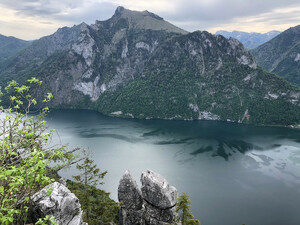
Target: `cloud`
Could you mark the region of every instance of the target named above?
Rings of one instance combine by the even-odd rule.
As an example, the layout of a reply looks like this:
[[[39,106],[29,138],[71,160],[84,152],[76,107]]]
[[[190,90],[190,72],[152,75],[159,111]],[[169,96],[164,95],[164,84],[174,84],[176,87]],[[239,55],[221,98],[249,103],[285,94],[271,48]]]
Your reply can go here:
[[[294,26],[300,24],[300,5],[299,0],[196,0],[108,0],[23,0],[1,0],[0,5],[0,21],[5,22],[7,27],[11,32],[22,23],[25,27],[21,28],[25,33],[26,27],[32,32],[32,28],[28,28],[30,26],[36,27],[37,33],[32,33],[31,36],[36,38],[40,35],[44,35],[48,27],[49,33],[62,26],[70,26],[84,22],[90,24],[95,22],[95,20],[106,20],[112,16],[117,6],[121,5],[133,10],[148,10],[162,17],[180,27],[189,31],[200,30],[206,30],[213,32],[219,29],[238,30],[264,32],[275,29],[282,30],[286,29],[290,26]],[[5,11],[11,11],[10,17],[4,17]],[[39,34],[38,29],[39,27],[44,32]],[[18,20],[18,24],[14,23]],[[1,32],[5,32],[4,28]],[[30,36],[27,32],[26,36]]]
[[[57,0],[7,0],[2,0],[0,4],[11,9],[15,10],[18,14],[22,15],[33,16],[41,16],[54,15],[58,14],[63,11],[80,7],[82,5],[82,1],[76,0],[65,0],[63,1]]]
[[[265,32],[276,29],[282,31],[292,26],[300,24],[300,5],[299,1],[290,0],[286,1],[276,0],[266,0],[262,1],[252,0],[229,0],[225,1],[217,0],[190,0],[188,4],[181,0],[173,0],[176,7],[174,11],[164,12],[162,16],[169,19],[169,21],[189,31],[202,30],[207,30],[214,33],[216,31],[220,29],[235,30],[241,30],[249,32]]]
[[[229,21],[223,23],[217,24],[206,24],[209,31],[213,33],[219,30],[226,30],[230,31],[237,30],[249,32],[256,32],[265,33],[271,30],[276,30],[283,31],[289,28],[294,26],[299,25],[300,17],[300,5],[296,6],[290,7],[283,7],[279,9],[275,9],[270,12],[264,13],[258,15],[243,17],[234,18]]]
[[[287,5],[291,5],[299,3],[299,0],[235,0],[189,0],[188,3],[184,0],[173,0],[176,7],[176,11],[168,13],[168,17],[173,20],[177,20],[184,21],[191,20],[214,21],[220,21],[229,20],[233,18],[240,17],[246,17],[268,12],[280,7],[286,7]]]
[[[105,20],[111,17],[116,9],[118,5],[113,3],[107,2],[93,2],[89,4],[85,3],[80,7],[66,11],[63,12],[59,14],[57,14],[55,18],[60,20],[63,21],[67,21],[75,23],[87,22],[86,23],[90,24],[95,22],[95,20]]]
[[[87,0],[88,1],[76,0],[2,0],[0,4],[4,7],[6,7],[15,11],[17,16],[22,17],[33,17],[51,20],[70,22],[75,23],[79,23],[83,22],[91,23],[98,19],[106,19],[110,17],[113,13],[117,5],[113,3],[105,1]]]

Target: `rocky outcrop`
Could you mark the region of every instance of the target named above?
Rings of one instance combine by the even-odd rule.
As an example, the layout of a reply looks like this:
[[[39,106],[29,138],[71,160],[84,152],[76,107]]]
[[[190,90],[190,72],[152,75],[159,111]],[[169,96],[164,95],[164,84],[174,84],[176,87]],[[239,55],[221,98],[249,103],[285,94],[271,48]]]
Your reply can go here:
[[[55,218],[54,222],[58,225],[88,225],[82,221],[82,213],[81,206],[77,197],[72,193],[70,191],[62,182],[55,182],[45,187],[40,191],[33,195],[32,199],[33,203],[32,212],[29,213],[35,218],[30,218],[34,221],[38,220],[38,218],[43,218],[47,215],[56,217]]]
[[[126,171],[121,180],[120,181],[118,189],[118,196],[119,202],[122,202],[122,209],[120,213],[120,224],[143,224],[144,212],[143,200],[141,192],[137,185],[137,184],[133,179],[129,171]]]
[[[143,172],[141,178],[142,187],[141,188],[144,201],[145,209],[145,216],[146,224],[167,224],[172,223],[175,216],[175,208],[178,196],[177,189],[174,187],[169,185],[165,178],[158,174],[152,171],[148,170]]]
[[[175,208],[177,200],[178,195],[177,190],[175,187],[169,185],[165,178],[158,174],[152,171],[148,170],[142,173],[141,180],[142,186],[140,190],[130,174],[129,171],[126,171],[119,183],[118,194],[119,201],[121,202],[120,220],[119,225],[139,224],[160,225],[169,224],[173,222],[175,215]]]

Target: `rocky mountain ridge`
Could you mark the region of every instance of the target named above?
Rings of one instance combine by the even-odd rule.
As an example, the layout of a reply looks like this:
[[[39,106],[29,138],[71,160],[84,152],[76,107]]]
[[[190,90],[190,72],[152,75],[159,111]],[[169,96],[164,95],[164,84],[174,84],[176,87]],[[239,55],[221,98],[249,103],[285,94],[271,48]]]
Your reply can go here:
[[[227,39],[220,35],[215,36],[205,31],[199,31],[188,33],[165,21],[160,17],[147,11],[139,12],[118,7],[112,18],[105,21],[98,21],[94,24],[88,25],[84,23],[70,28],[62,28],[52,35],[39,39],[26,49],[0,68],[1,81],[2,87],[7,80],[15,79],[21,82],[34,75],[44,81],[44,86],[38,93],[52,92],[54,96],[51,107],[68,108],[86,108],[96,110],[107,115],[135,118],[184,119],[192,120],[197,119],[220,120],[261,124],[291,125],[300,122],[299,108],[300,90],[276,76],[265,71],[258,67],[254,59],[238,40],[231,38]]]
[[[265,33],[250,32],[236,31],[229,32],[227,31],[221,30],[214,33],[217,35],[221,35],[227,38],[234,38],[240,41],[247,49],[251,49],[255,48],[264,43],[270,40],[275,37],[281,33],[280,31],[275,31],[275,30]]]
[[[32,42],[23,40],[13,37],[8,37],[0,34],[0,64],[9,58],[13,56],[23,49],[30,45],[31,43]]]
[[[277,74],[293,84],[300,86],[300,24],[299,26],[289,28],[273,39],[260,46],[255,49],[251,50],[251,52],[255,57],[258,63],[263,67],[268,70]]]

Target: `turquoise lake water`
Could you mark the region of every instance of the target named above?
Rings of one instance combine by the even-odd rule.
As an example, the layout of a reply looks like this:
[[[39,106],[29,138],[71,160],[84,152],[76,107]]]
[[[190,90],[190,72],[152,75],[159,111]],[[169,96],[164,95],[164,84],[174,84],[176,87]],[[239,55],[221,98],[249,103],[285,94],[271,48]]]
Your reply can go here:
[[[57,133],[53,138],[52,143],[69,143],[70,148],[78,146],[89,149],[92,153],[92,158],[101,169],[109,171],[104,180],[105,184],[101,188],[111,192],[111,198],[117,200],[117,190],[119,181],[127,168],[140,186],[140,173],[147,169],[153,170],[166,178],[170,184],[176,187],[180,193],[185,192],[190,196],[192,203],[192,212],[200,220],[202,225],[264,225],[300,225],[300,131],[287,128],[271,127],[261,127],[214,121],[172,121],[123,119],[106,117],[96,112],[81,110],[55,110],[50,113],[47,119],[50,128],[55,128]],[[69,178],[77,172],[73,166],[71,169],[61,172],[62,177]]]

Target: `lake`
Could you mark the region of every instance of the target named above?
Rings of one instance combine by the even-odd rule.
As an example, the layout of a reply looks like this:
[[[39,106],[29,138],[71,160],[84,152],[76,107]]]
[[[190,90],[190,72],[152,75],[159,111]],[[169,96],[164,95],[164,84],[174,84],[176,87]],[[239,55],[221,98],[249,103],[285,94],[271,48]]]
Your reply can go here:
[[[300,225],[300,131],[287,128],[273,127],[262,127],[214,121],[180,121],[146,120],[112,118],[104,116],[96,112],[81,110],[54,110],[47,117],[49,128],[56,128],[57,134],[53,138],[52,143],[69,143],[70,148],[78,146],[89,149],[92,153],[92,158],[101,170],[109,171],[104,180],[105,184],[101,187],[111,193],[111,198],[117,200],[117,190],[119,181],[127,168],[140,186],[140,173],[147,169],[153,170],[166,178],[169,183],[177,188],[180,193],[185,192],[191,197],[193,214],[200,220],[202,225],[272,225]],[[75,168],[60,172],[63,177],[69,178],[76,173]]]

